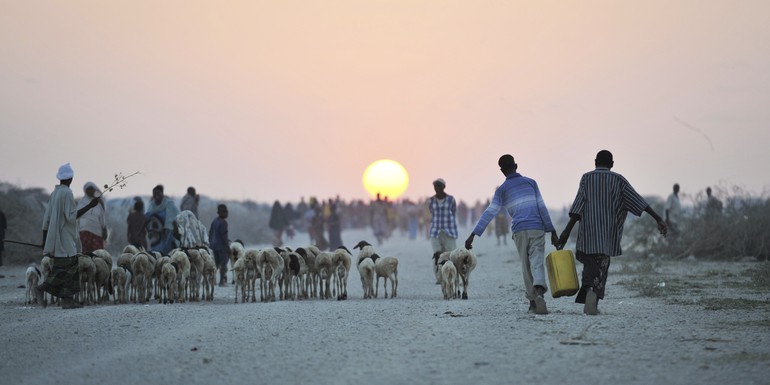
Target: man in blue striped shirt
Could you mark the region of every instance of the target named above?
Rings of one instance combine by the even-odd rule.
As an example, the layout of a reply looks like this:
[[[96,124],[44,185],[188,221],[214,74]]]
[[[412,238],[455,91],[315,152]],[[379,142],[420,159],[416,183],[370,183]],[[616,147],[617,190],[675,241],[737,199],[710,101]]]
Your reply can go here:
[[[663,220],[635,190],[623,176],[610,171],[614,164],[613,157],[609,151],[603,150],[597,154],[595,161],[596,169],[582,176],[576,198],[569,212],[570,220],[559,240],[557,248],[564,246],[575,223],[580,221],[576,250],[576,257],[583,265],[581,288],[575,302],[584,304],[584,313],[591,315],[598,315],[598,300],[604,298],[605,288],[610,261],[610,257],[622,254],[620,242],[625,221],[628,211],[638,217],[644,212],[649,213],[657,222],[660,233],[665,237],[668,228]]]
[[[548,314],[547,307],[543,296],[547,286],[545,274],[544,259],[545,232],[550,232],[552,245],[558,241],[555,230],[537,184],[534,180],[523,176],[517,172],[517,165],[512,155],[507,154],[500,157],[498,163],[501,171],[506,177],[505,182],[496,190],[493,198],[488,207],[481,216],[473,231],[465,242],[465,247],[470,250],[475,236],[481,236],[489,223],[493,220],[499,211],[504,208],[511,217],[512,238],[515,243],[522,262],[522,269],[527,300],[530,300],[530,310],[538,314]]]

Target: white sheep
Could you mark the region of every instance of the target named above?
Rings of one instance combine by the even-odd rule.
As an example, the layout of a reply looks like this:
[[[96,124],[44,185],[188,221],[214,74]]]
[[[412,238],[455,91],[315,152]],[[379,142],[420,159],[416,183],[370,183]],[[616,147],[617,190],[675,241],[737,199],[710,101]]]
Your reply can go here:
[[[93,289],[97,303],[100,303],[105,300],[109,301],[109,296],[113,291],[111,283],[111,272],[110,267],[104,259],[99,257],[93,257],[92,259],[95,267],[94,284]]]
[[[216,285],[217,269],[215,261],[212,255],[206,249],[201,249],[201,255],[204,261],[203,274],[205,300],[213,301],[214,297],[214,289]]]
[[[235,241],[231,242],[229,246],[230,250],[229,256],[230,264],[231,268],[237,260],[243,258],[245,255],[246,251],[243,244],[239,239]],[[232,283],[234,284],[235,282],[233,277]]]
[[[244,259],[245,276],[244,276],[246,287],[246,300],[251,300],[251,302],[256,302],[256,281],[259,277],[261,281],[260,271],[258,264],[258,251],[250,249],[243,254],[244,255],[235,260]],[[235,278],[233,278],[234,282]]]
[[[185,302],[187,298],[186,290],[188,283],[190,271],[190,263],[186,253],[178,249],[171,252],[170,258],[172,263],[176,263],[177,269],[177,285],[176,298],[178,302]]]
[[[358,260],[358,269],[360,276],[362,285],[363,293],[363,298],[365,299],[374,298],[374,290],[373,283],[375,272],[375,265],[373,260],[369,257],[366,257]]]
[[[331,298],[331,294],[330,283],[334,274],[335,267],[332,260],[332,253],[323,251],[316,257],[316,266],[319,272],[319,287],[320,297],[323,299],[327,299]]]
[[[334,272],[335,286],[337,293],[337,300],[344,300],[348,298],[347,287],[347,283],[352,261],[352,255],[346,247],[340,245],[332,254],[332,263],[334,267]]]
[[[38,301],[36,294],[36,287],[41,281],[43,275],[37,264],[33,263],[26,268],[26,291],[25,302],[28,304],[37,303]],[[41,305],[43,300],[41,299]]]
[[[141,251],[145,251],[140,249],[132,245],[128,245],[124,247],[121,254],[126,254],[126,253],[134,255],[135,254],[139,253]]]
[[[246,267],[245,258],[240,259],[236,260],[232,267],[232,274],[234,282],[234,289],[235,291],[234,302],[238,303],[238,294],[239,287],[241,292],[242,303],[247,303],[247,293],[246,285],[247,287],[246,276]]]
[[[284,273],[285,299],[290,299],[294,300],[298,298],[302,298],[306,297],[305,284],[305,277],[307,273],[307,266],[304,258],[296,252],[285,250],[282,254],[284,261]]]
[[[113,260],[111,255],[107,250],[103,249],[97,249],[89,254],[93,257],[97,257],[103,259],[106,263],[111,268],[113,264]]]
[[[275,292],[275,287],[278,280],[282,277],[284,266],[284,261],[279,252],[272,248],[266,248],[260,250],[257,255],[257,263],[260,274],[263,279],[260,280],[261,295],[261,301],[275,301],[276,297]],[[279,286],[279,290],[283,290]]]
[[[112,283],[115,288],[115,304],[120,303],[124,304],[128,302],[130,287],[131,289],[132,273],[125,267],[117,266],[112,269],[111,276]]]
[[[378,254],[374,253],[371,258],[375,264],[376,281],[375,284],[375,292],[374,297],[377,298],[378,294],[379,280],[383,277],[384,298],[388,298],[387,289],[387,283],[390,279],[392,289],[391,298],[397,298],[398,278],[398,259],[392,256],[381,258]]]
[[[136,298],[133,300],[143,303],[147,302],[151,296],[152,280],[155,262],[153,257],[149,254],[145,252],[140,252],[133,256],[131,263],[131,269],[133,276],[133,285],[136,289]]]
[[[469,284],[470,273],[475,269],[477,262],[476,256],[469,250],[463,247],[451,251],[450,255],[450,259],[457,269],[458,277],[455,281],[456,289],[459,297],[459,284],[458,279],[462,279],[463,288],[462,295],[462,299],[468,299],[467,292]]]
[[[178,286],[177,284],[176,267],[174,263],[164,263],[162,266],[159,278],[161,294],[161,299],[164,304],[169,303],[173,303],[176,296],[175,292]]]
[[[201,257],[200,253],[198,249],[180,249],[187,255],[190,266],[190,270],[187,282],[187,286],[186,290],[187,294],[187,299],[191,301],[198,301],[200,296],[200,289],[202,281],[202,277],[204,261]]]
[[[375,252],[374,247],[366,241],[362,239],[355,247],[354,245],[354,250],[356,249],[360,249],[357,262],[359,262],[363,259],[366,258],[370,258]]]
[[[94,300],[92,289],[94,285],[95,270],[96,270],[93,260],[90,256],[80,254],[78,257],[79,273],[80,277],[81,289],[77,294],[78,301],[82,304],[92,304]]]
[[[441,283],[443,296],[446,301],[452,298],[456,298],[455,286],[455,282],[457,278],[457,270],[455,266],[451,260],[444,260],[439,263],[442,281]]]
[[[312,247],[302,248],[298,248],[294,251],[304,259],[307,269],[304,291],[308,297],[317,298],[317,288],[319,280],[318,268],[315,261],[317,256],[316,251],[320,254],[320,251],[317,247],[313,246]]]

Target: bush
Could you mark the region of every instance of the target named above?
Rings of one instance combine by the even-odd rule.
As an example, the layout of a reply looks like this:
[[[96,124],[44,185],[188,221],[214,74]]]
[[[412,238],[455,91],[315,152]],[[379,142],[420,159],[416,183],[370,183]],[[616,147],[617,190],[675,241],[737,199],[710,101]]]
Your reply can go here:
[[[627,223],[627,229],[623,239],[624,251],[647,256],[659,256],[664,255],[675,259],[693,256],[699,258],[721,260],[731,260],[752,257],[758,260],[767,260],[770,255],[770,201],[764,196],[753,196],[740,187],[734,187],[730,189],[718,188],[714,194],[722,197],[724,201],[722,209],[718,210],[718,206],[703,193],[694,196],[689,207],[683,214],[678,237],[671,234],[664,240],[660,237],[652,237],[657,231],[655,222],[646,217],[630,219]],[[662,202],[658,201],[653,203],[653,208],[662,215]]]

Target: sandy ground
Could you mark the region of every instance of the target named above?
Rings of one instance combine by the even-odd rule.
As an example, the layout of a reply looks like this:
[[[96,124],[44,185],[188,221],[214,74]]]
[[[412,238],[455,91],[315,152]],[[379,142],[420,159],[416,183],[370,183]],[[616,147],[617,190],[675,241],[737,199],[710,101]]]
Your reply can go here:
[[[0,268],[0,350],[0,384],[117,384],[134,383],[169,384],[251,383],[260,384],[509,384],[514,383],[571,384],[765,384],[770,383],[770,318],[767,293],[746,287],[742,272],[757,264],[745,263],[674,262],[661,264],[653,274],[634,274],[642,268],[620,257],[613,261],[606,301],[600,302],[600,316],[586,316],[572,298],[547,298],[550,314],[540,317],[527,312],[528,302],[524,299],[519,260],[512,242],[498,248],[494,238],[485,236],[474,243],[480,263],[472,275],[469,300],[444,301],[432,275],[429,242],[395,237],[378,248],[379,254],[396,256],[400,259],[398,299],[379,299],[363,300],[359,276],[351,274],[348,301],[312,300],[233,304],[233,286],[216,289],[214,303],[98,305],[75,310],[24,305],[24,266]],[[642,296],[621,283],[640,279],[666,286],[653,296]],[[366,231],[343,233],[345,243],[353,246],[359,239],[373,239]],[[303,234],[288,245],[301,247],[307,236]],[[742,306],[728,306],[734,300]]]

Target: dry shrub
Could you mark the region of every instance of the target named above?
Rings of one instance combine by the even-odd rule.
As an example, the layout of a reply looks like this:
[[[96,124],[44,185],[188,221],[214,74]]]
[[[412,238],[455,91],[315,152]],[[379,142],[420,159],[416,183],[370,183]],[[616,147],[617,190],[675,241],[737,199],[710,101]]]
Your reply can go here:
[[[684,209],[678,237],[671,235],[666,239],[657,236],[656,223],[645,215],[640,218],[634,218],[627,221],[623,245],[626,252],[643,256],[664,256],[676,259],[692,256],[700,259],[721,260],[734,260],[750,257],[766,261],[770,255],[770,202],[764,194],[756,196],[739,187],[725,188],[716,187],[713,195],[721,200],[723,207],[721,212],[710,209],[709,200],[705,193],[696,194],[689,202],[683,202]],[[654,209],[662,215],[662,201],[654,198],[648,198]]]

